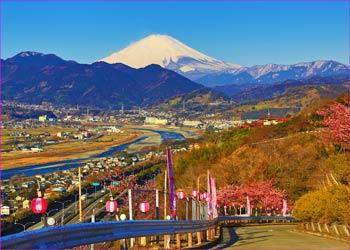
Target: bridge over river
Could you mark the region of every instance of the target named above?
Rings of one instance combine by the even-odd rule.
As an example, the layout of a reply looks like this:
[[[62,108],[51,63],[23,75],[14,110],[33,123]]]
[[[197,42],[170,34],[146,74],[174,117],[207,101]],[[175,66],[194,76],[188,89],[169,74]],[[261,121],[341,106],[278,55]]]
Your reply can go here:
[[[159,242],[152,247],[164,247],[187,248],[236,249],[313,249],[349,249],[349,245],[344,242],[333,240],[305,234],[294,231],[295,225],[291,224],[294,219],[291,217],[276,217],[266,216],[248,217],[226,216],[211,220],[182,221],[170,220],[121,221],[89,223],[83,223],[39,229],[2,237],[2,249],[63,249],[78,246],[110,241],[114,241],[124,239],[130,239],[129,247],[134,245],[136,250],[140,245],[135,245],[135,237],[153,237],[158,236]],[[260,222],[259,226],[236,227],[225,224],[233,221],[238,222]],[[214,237],[221,230],[220,238]],[[172,244],[169,244],[170,238],[175,239]],[[285,224],[270,224],[278,222]]]

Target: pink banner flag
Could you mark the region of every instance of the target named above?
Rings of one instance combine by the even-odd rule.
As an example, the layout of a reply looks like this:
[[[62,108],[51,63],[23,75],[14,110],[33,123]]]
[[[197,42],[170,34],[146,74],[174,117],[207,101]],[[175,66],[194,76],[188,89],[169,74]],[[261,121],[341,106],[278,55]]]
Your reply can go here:
[[[251,214],[251,207],[249,197],[248,196],[246,197],[247,201],[246,209],[247,209],[246,213],[249,217]]]
[[[171,219],[176,219],[176,205],[175,188],[174,177],[172,164],[172,160],[171,151],[170,147],[168,148],[167,149],[167,164],[168,172],[169,188],[170,196],[169,194],[170,202]]]
[[[211,178],[211,184],[212,200],[212,206],[213,214],[213,218],[217,218],[218,216],[217,204],[216,187],[215,179],[213,178]]]
[[[207,206],[208,220],[210,220],[212,218],[211,213],[212,208],[211,199],[211,187],[210,176],[210,172],[208,169],[207,174]]]
[[[283,200],[283,205],[282,212],[283,216],[286,216],[287,210],[287,202],[284,198]]]

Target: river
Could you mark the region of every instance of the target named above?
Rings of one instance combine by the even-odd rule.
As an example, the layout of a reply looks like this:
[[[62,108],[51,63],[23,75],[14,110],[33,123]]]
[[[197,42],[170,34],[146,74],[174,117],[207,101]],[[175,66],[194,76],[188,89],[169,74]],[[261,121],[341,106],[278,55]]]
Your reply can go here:
[[[25,176],[33,176],[39,174],[46,174],[54,172],[58,170],[64,170],[78,167],[84,165],[84,162],[92,159],[97,158],[107,157],[128,148],[130,145],[140,143],[144,140],[148,138],[148,136],[144,136],[132,141],[127,143],[112,147],[105,151],[99,154],[88,157],[54,162],[43,164],[39,164],[21,167],[11,169],[1,170],[1,179],[9,179],[15,175],[22,174]],[[182,140],[185,138],[182,134],[175,132],[147,129],[136,129],[139,130],[146,130],[158,133],[161,137],[162,141],[171,140]]]

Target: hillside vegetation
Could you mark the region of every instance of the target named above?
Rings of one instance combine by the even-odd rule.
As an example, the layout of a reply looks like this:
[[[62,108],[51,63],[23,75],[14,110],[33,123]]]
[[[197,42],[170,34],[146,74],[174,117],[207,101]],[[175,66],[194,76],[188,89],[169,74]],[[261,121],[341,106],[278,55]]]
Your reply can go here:
[[[304,110],[317,105],[317,103],[336,98],[340,94],[346,92],[349,87],[349,82],[346,82],[338,84],[321,84],[317,85],[313,84],[298,86],[293,86],[280,92],[277,91],[273,92],[272,89],[270,95],[263,96],[264,94],[264,90],[257,89],[256,92],[251,91],[251,92],[242,93],[242,97],[246,94],[254,96],[257,100],[253,100],[236,107],[231,111],[234,113],[241,114],[242,118],[260,118],[267,113],[267,108],[275,116],[284,116],[288,115],[293,116]],[[262,95],[260,99],[256,97]]]
[[[216,179],[218,187],[224,187],[228,185],[239,185],[272,180],[276,183],[275,187],[286,191],[287,198],[291,203],[295,203],[305,193],[329,186],[335,182],[345,185],[349,185],[350,179],[348,168],[349,156],[346,144],[333,143],[324,139],[324,134],[329,133],[323,125],[316,123],[323,118],[314,111],[321,108],[314,105],[288,122],[279,124],[275,126],[265,126],[246,129],[236,128],[220,132],[208,132],[198,148],[186,153],[179,153],[174,158],[174,166],[176,186],[184,189],[188,192],[197,188],[198,182],[200,191],[206,190],[206,173],[209,169],[211,174]]]

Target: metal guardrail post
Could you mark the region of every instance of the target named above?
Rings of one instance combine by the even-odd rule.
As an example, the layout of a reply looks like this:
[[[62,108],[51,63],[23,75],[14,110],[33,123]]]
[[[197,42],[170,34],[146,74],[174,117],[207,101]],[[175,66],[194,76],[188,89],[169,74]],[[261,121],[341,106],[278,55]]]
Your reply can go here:
[[[189,204],[189,200],[187,196],[185,199],[186,204],[185,213],[185,220],[188,221],[189,220],[188,216],[189,206],[188,202]]]
[[[181,249],[181,235],[180,234],[176,234],[176,247],[177,249]]]
[[[192,233],[187,233],[188,239],[188,247],[192,247],[193,243],[192,242]]]

